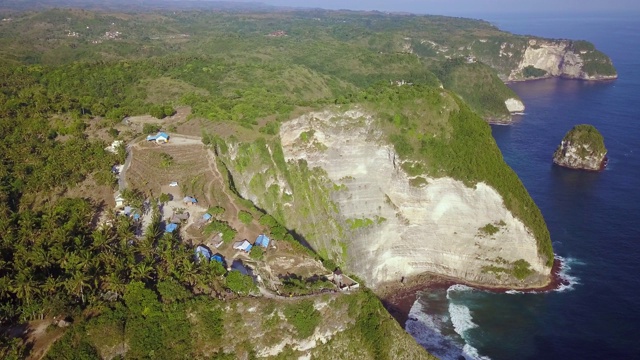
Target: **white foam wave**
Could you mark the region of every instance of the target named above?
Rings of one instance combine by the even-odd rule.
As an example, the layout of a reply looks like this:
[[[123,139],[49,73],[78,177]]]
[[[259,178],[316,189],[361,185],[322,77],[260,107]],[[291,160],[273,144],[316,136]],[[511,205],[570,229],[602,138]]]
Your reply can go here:
[[[448,308],[450,316],[451,321],[456,332],[463,338],[464,338],[466,331],[477,327],[477,324],[473,323],[471,313],[469,308],[463,305],[459,305],[450,303]]]
[[[513,290],[509,290],[504,293],[512,295],[519,294],[524,294],[524,292],[523,291]]]
[[[454,284],[447,289],[447,298],[450,299],[450,297],[449,297],[451,292],[458,291],[462,292],[463,291],[472,291],[476,290],[466,285],[458,284]]]
[[[577,259],[573,258],[566,258],[556,255],[555,258],[560,261],[560,267],[559,276],[562,281],[561,285],[554,291],[561,292],[573,290],[575,285],[580,284],[580,279],[576,276],[571,275],[569,272],[572,268],[572,265],[585,265],[585,263]]]
[[[489,358],[480,355],[477,349],[472,346],[468,343],[468,338],[467,331],[479,326],[474,323],[470,309],[466,306],[459,304],[454,304],[450,296],[452,292],[461,292],[474,291],[476,290],[466,285],[456,284],[451,286],[447,290],[447,298],[449,302],[448,312],[449,312],[451,322],[456,333],[462,338],[465,343],[463,347],[461,356],[465,359],[470,360],[488,360]]]
[[[463,354],[463,347],[455,342],[453,338],[443,335],[441,331],[448,319],[446,316],[431,315],[426,313],[424,308],[417,300],[411,308],[405,329],[417,342],[431,353],[440,359],[445,360],[458,360]]]
[[[467,360],[491,360],[489,357],[480,355],[477,349],[467,344],[463,347],[463,357]]]

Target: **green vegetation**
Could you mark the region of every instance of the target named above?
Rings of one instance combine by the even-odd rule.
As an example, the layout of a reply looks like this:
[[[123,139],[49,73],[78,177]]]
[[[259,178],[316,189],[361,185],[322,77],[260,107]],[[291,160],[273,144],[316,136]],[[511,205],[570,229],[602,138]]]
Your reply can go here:
[[[504,266],[500,266],[492,265],[483,267],[482,271],[487,273],[502,274],[508,274],[513,276],[520,280],[523,280],[533,273],[533,271],[530,267],[530,265],[525,259],[520,259],[510,264],[503,260],[498,263]]]
[[[574,126],[563,138],[562,141],[570,143],[576,147],[579,156],[583,159],[588,156],[597,155],[601,156],[607,153],[607,150],[604,143],[604,139],[600,132],[592,125],[584,124]],[[554,154],[554,157],[561,156],[562,146],[559,145]]]
[[[320,314],[314,307],[313,301],[309,300],[302,300],[300,302],[286,306],[283,312],[288,322],[291,323],[296,330],[299,337],[303,339],[311,336],[321,320]]]
[[[500,230],[500,228],[490,223],[488,224],[487,224],[483,227],[479,228],[479,230],[482,234],[486,235],[491,236],[499,232]]]
[[[346,221],[348,225],[349,225],[351,230],[355,230],[371,226],[375,224],[374,220],[366,218],[356,218],[354,219],[347,219]]]
[[[247,211],[241,210],[238,214],[238,219],[243,223],[247,225],[250,224],[253,220],[253,215]]]
[[[292,296],[306,295],[316,293],[324,289],[335,289],[335,285],[323,277],[319,277],[315,276],[307,279],[304,279],[298,276],[292,275],[287,277],[282,281],[284,294]]]
[[[237,233],[237,231],[230,226],[227,222],[220,220],[214,219],[204,227],[204,234],[210,235],[216,233],[222,233],[222,239],[224,242],[228,242],[232,241]]]
[[[161,130],[161,127],[159,125],[150,123],[145,123],[143,126],[143,133],[146,134],[152,134],[156,133]]]
[[[521,280],[525,279],[528,276],[534,271],[530,269],[530,264],[526,261],[523,259],[519,259],[513,263],[513,273],[515,277]]]
[[[537,68],[531,65],[529,65],[523,69],[523,76],[526,78],[536,78],[543,77],[547,75],[547,71]]]
[[[264,256],[264,250],[259,246],[254,246],[253,248],[252,246],[250,253],[250,257],[255,260],[262,260]]]
[[[485,118],[501,118],[508,117],[509,113],[505,104],[505,100],[512,98],[520,98],[499,79],[495,72],[488,66],[480,62],[468,63],[462,58],[448,60],[438,65],[434,70],[434,72],[442,82],[445,88],[453,91],[461,97],[462,97],[469,107]]]
[[[231,270],[227,275],[225,279],[225,284],[229,289],[237,294],[242,295],[247,295],[256,290],[256,286],[253,281],[250,275],[245,275],[236,270]]]
[[[605,54],[596,49],[592,43],[585,41],[574,41],[572,44],[573,50],[579,53],[584,62],[583,70],[590,76],[599,76],[597,75],[608,76],[617,75],[617,72],[610,58]]]
[[[160,167],[164,169],[168,168],[172,165],[174,160],[172,156],[166,153],[163,152],[159,154],[160,160]]]
[[[149,108],[149,114],[154,117],[158,119],[162,119],[168,116],[172,116],[176,112],[174,108],[168,105],[162,106],[158,105],[154,105]]]
[[[210,207],[207,211],[207,213],[211,214],[213,216],[219,216],[225,213],[225,208],[220,206],[213,206],[215,207]]]

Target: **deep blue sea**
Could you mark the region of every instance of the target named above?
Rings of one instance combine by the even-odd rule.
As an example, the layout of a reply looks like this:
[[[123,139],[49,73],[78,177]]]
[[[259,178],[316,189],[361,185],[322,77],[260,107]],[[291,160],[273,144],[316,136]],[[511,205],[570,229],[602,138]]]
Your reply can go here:
[[[511,126],[493,126],[493,134],[507,162],[516,172],[543,213],[551,234],[555,252],[564,262],[563,276],[571,283],[559,291],[534,294],[496,294],[475,290],[462,286],[454,286],[445,291],[420,293],[407,322],[407,330],[428,349],[442,358],[519,359],[640,359],[640,15],[619,15],[565,16],[556,14],[549,16],[524,17],[486,16],[482,17],[510,32],[556,38],[587,39],[612,58],[619,74],[617,81],[596,83],[570,80],[551,79],[509,85],[522,97],[527,109]],[[610,161],[605,171],[598,173],[581,172],[552,166],[551,155],[565,134],[573,125],[587,123],[597,127],[604,136]]]

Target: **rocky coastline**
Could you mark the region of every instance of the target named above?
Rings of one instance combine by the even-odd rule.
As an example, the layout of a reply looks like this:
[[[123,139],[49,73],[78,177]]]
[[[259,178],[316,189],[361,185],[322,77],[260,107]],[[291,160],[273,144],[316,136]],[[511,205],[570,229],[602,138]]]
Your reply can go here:
[[[553,265],[549,282],[543,286],[524,289],[517,289],[501,287],[494,287],[463,281],[449,277],[431,273],[426,273],[419,275],[405,278],[400,282],[388,282],[377,287],[374,291],[390,314],[396,319],[400,325],[404,328],[408,319],[409,313],[417,298],[418,292],[432,291],[437,290],[446,290],[451,286],[456,284],[465,285],[478,290],[499,293],[515,290],[525,293],[532,292],[536,293],[553,291],[562,287],[569,285],[567,281],[560,276],[562,265],[561,260],[555,259]]]

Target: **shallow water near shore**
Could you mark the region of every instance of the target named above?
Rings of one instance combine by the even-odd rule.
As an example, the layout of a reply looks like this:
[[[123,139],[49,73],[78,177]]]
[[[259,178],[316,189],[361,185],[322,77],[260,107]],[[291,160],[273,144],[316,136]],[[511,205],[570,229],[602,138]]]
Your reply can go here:
[[[640,20],[629,16],[585,17],[555,15],[541,18],[487,18],[502,29],[512,32],[558,38],[587,39],[611,57],[618,70],[619,80],[596,83],[556,79],[510,84],[528,107],[510,126],[492,126],[494,136],[507,162],[516,172],[541,210],[549,227],[555,251],[562,260],[562,275],[566,282],[555,291],[527,293],[515,291],[496,293],[456,285],[445,288],[419,292],[409,314],[405,329],[437,356],[446,359],[534,359],[589,359],[594,358],[623,359],[640,358],[640,344],[637,333],[640,322],[640,47]],[[609,153],[609,164],[603,172],[582,172],[553,166],[551,160],[553,152],[566,132],[580,122],[592,124],[603,134]]]

